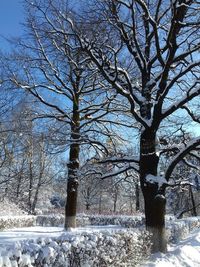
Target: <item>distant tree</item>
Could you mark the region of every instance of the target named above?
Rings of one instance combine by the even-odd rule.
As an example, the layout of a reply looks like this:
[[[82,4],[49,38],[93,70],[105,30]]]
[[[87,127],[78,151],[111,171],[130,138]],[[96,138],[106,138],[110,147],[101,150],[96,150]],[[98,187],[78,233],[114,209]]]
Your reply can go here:
[[[44,133],[36,127],[36,121],[34,121],[35,111],[31,110],[30,102],[28,106],[22,99],[22,102],[15,106],[15,112],[9,114],[9,125],[13,125],[10,128],[7,124],[7,130],[9,134],[9,142],[6,149],[9,161],[2,169],[2,173],[4,173],[4,177],[9,177],[9,179],[5,179],[4,187],[5,189],[5,196],[14,202],[18,204],[29,213],[34,213],[38,202],[38,199],[42,192],[41,192],[44,187],[52,183],[52,179],[55,174],[55,170],[53,170],[52,160],[56,156],[50,154],[48,149],[49,145],[46,138],[49,134],[46,128]]]
[[[80,202],[81,200],[83,204],[84,202],[85,210],[87,211],[91,211],[93,207],[97,205],[99,200],[99,197],[101,193],[101,186],[103,182],[100,178],[99,180],[99,176],[92,172],[91,173],[89,169],[86,168],[90,166],[89,163],[82,168],[82,174],[80,177],[80,194],[79,192]],[[84,167],[84,171],[83,169]]]
[[[18,95],[17,93],[14,98],[13,94],[10,94],[7,90],[2,87],[1,89],[0,104],[0,174],[1,172],[0,180],[0,184],[1,198],[4,198],[6,189],[6,185],[12,178],[10,173],[9,170],[11,164],[12,158],[12,152],[10,149],[10,144],[12,137],[14,131],[12,123],[9,118],[11,113],[12,113],[15,103],[17,103],[19,99]]]
[[[27,33],[25,37],[18,41],[17,47],[14,52],[2,60],[1,68],[3,69],[2,80],[7,87],[18,89],[22,89],[28,92],[40,102],[46,106],[40,114],[37,114],[37,118],[54,119],[61,123],[60,129],[57,133],[59,137],[64,136],[65,151],[69,153],[67,165],[67,196],[65,210],[65,228],[76,227],[76,217],[80,162],[80,148],[84,145],[89,145],[95,150],[106,153],[106,148],[103,144],[102,139],[98,139],[99,135],[110,136],[109,129],[110,118],[104,119],[111,105],[111,100],[115,100],[116,96],[112,94],[107,90],[108,84],[103,83],[97,71],[90,68],[91,61],[81,50],[76,48],[77,42],[73,35],[69,34],[69,28],[66,22],[66,12],[70,13],[69,5],[64,1],[35,1],[25,1],[27,19],[25,25]],[[118,103],[113,105],[113,110],[118,110],[122,104]],[[67,33],[60,36],[60,31]],[[31,160],[31,153],[29,156]]]

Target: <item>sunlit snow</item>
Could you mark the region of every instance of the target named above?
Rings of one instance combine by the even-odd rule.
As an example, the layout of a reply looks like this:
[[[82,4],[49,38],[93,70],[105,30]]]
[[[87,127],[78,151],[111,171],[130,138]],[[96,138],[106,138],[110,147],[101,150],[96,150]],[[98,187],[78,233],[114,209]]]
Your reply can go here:
[[[144,264],[143,267],[195,267],[199,267],[200,265],[200,229],[197,229],[192,233],[185,239],[181,241],[177,244],[169,247],[169,251],[167,254],[157,253],[151,256],[150,261],[149,259],[148,263]]]

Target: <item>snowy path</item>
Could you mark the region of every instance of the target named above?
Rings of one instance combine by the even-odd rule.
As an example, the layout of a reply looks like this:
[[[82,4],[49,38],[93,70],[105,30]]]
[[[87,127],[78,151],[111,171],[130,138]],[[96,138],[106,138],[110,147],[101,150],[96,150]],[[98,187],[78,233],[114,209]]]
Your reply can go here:
[[[170,247],[169,248],[169,252],[166,254],[159,253],[152,255],[149,261],[144,265],[141,266],[146,267],[200,267],[200,229],[198,229],[193,232],[185,239],[181,241],[177,244]]]

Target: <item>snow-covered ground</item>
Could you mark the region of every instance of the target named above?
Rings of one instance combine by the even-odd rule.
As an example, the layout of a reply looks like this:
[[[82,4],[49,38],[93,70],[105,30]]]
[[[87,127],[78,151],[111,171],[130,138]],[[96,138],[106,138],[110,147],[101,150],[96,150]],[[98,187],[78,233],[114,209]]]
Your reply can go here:
[[[67,266],[65,267],[76,266],[84,267],[107,266],[115,267],[124,266],[124,262],[131,266],[136,266],[138,262],[141,262],[149,253],[150,242],[148,233],[144,231],[131,230],[118,225],[103,225],[101,226],[91,226],[78,228],[67,232],[58,227],[31,227],[20,229],[15,229],[5,230],[0,233],[0,267],[34,266],[53,267]],[[146,248],[143,246],[145,241]]]
[[[170,245],[168,249],[170,251],[166,254],[158,253],[151,256],[147,262],[141,266],[146,267],[200,267],[200,228],[191,233],[188,237],[178,243],[174,245]],[[35,227],[29,227],[19,228],[7,230],[0,232],[0,253],[6,248],[12,248],[13,244],[18,241],[30,239],[35,240],[39,238],[46,238],[61,237],[64,233],[66,236],[66,231],[61,227],[44,227],[39,226]],[[100,231],[113,231],[123,229],[121,226],[108,225],[106,226],[95,226],[81,227],[70,232],[67,233],[70,235],[75,235],[85,231],[89,232]]]
[[[145,267],[200,267],[200,229],[198,229],[193,232],[186,238],[178,243],[178,244],[171,246],[169,246],[169,252],[165,254],[159,253],[152,255],[150,259],[147,263],[142,266]]]
[[[67,233],[65,230],[61,227],[50,227],[37,226],[33,227],[28,227],[9,229],[3,230],[5,231],[0,232],[0,252],[2,248],[9,247],[11,246],[16,242],[29,239],[35,240],[39,238],[48,238],[59,237]],[[121,227],[113,225],[107,225],[105,226],[90,226],[80,227],[75,229],[71,229],[70,233],[69,231],[68,233],[74,234],[86,231],[89,232],[107,230],[112,231],[120,229],[125,229]]]
[[[63,234],[64,232],[63,228],[59,227],[45,227],[37,226],[35,227],[27,227],[21,228],[7,229],[1,232],[0,233],[0,248],[5,248],[5,246],[9,246],[13,244],[18,241],[29,239],[36,239],[42,237],[57,237]]]

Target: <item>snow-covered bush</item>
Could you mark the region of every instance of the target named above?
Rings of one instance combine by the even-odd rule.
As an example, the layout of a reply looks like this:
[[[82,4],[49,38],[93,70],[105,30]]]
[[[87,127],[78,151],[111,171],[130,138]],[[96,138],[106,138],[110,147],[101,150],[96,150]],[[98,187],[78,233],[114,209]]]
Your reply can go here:
[[[174,221],[169,224],[167,224],[166,229],[167,236],[168,242],[176,243],[180,240],[184,238],[189,232],[189,229],[187,224],[183,222]]]
[[[36,222],[37,225],[44,226],[59,226],[64,224],[64,215],[60,214],[53,214],[51,215],[37,215]]]
[[[59,226],[64,225],[64,221],[65,219],[64,215],[60,214],[53,214],[51,215],[37,215],[36,222],[37,225],[44,226]],[[90,222],[88,216],[84,216],[85,215],[81,216],[77,216],[76,221],[76,223],[78,227],[81,226],[90,225]]]
[[[117,225],[128,228],[133,228],[138,227],[144,225],[144,216],[115,216],[95,215],[87,215],[83,214],[85,215],[78,215],[76,220],[77,222],[77,226],[94,225]],[[60,215],[54,214],[56,215],[38,215],[37,218],[37,225],[46,226],[56,226],[63,225],[64,223],[64,215]]]
[[[14,216],[19,215],[17,216],[21,215],[25,215],[27,213],[21,209],[20,208],[19,206],[12,202],[10,202],[6,197],[5,199],[1,201],[0,210],[0,216],[6,216],[11,215],[9,216],[14,215]]]
[[[119,225],[123,227],[129,228],[133,228],[138,227],[144,225],[144,216],[116,216],[94,215],[89,215],[88,218],[89,220],[91,225]]]
[[[169,241],[169,242],[176,243],[180,240],[186,237],[190,232],[196,228],[200,227],[200,217],[188,217],[183,219],[167,220],[166,223],[167,237]]]
[[[21,227],[25,227],[34,226],[36,223],[36,218],[37,217],[28,215],[24,215],[22,216],[0,216],[0,229],[12,228]]]
[[[66,202],[65,198],[63,198],[57,195],[55,195],[51,197],[50,200],[51,205],[52,205],[56,208],[64,208],[65,204],[65,200]]]
[[[36,241],[26,241],[16,244],[14,248],[11,248],[4,253],[0,260],[8,264],[4,266],[37,267],[102,267],[111,266],[109,267],[136,266],[150,254],[150,240],[148,232],[136,232],[132,230],[120,230],[112,232],[110,231],[95,232],[69,233],[64,235],[59,238],[49,239],[51,238],[41,239],[41,238]]]
[[[0,216],[0,229],[19,227],[25,227],[37,225],[44,226],[59,226],[64,225],[64,215],[60,214],[53,214],[51,215],[42,215],[32,216],[28,215],[18,216]],[[77,225],[78,227],[82,227],[88,225],[118,225],[127,228],[133,228],[138,227],[144,225],[144,217],[140,216],[107,216],[87,215],[78,215],[77,218]]]
[[[25,227],[32,226],[36,224],[36,218],[33,216],[26,215],[26,213],[18,207],[19,206],[12,202],[11,203],[8,199],[4,199],[1,203],[0,208],[0,229],[5,229],[17,227]]]
[[[198,217],[189,217],[181,219],[180,219],[177,221],[183,222],[188,225],[189,231],[191,231],[196,228],[199,228],[200,226],[200,216],[196,216]]]

